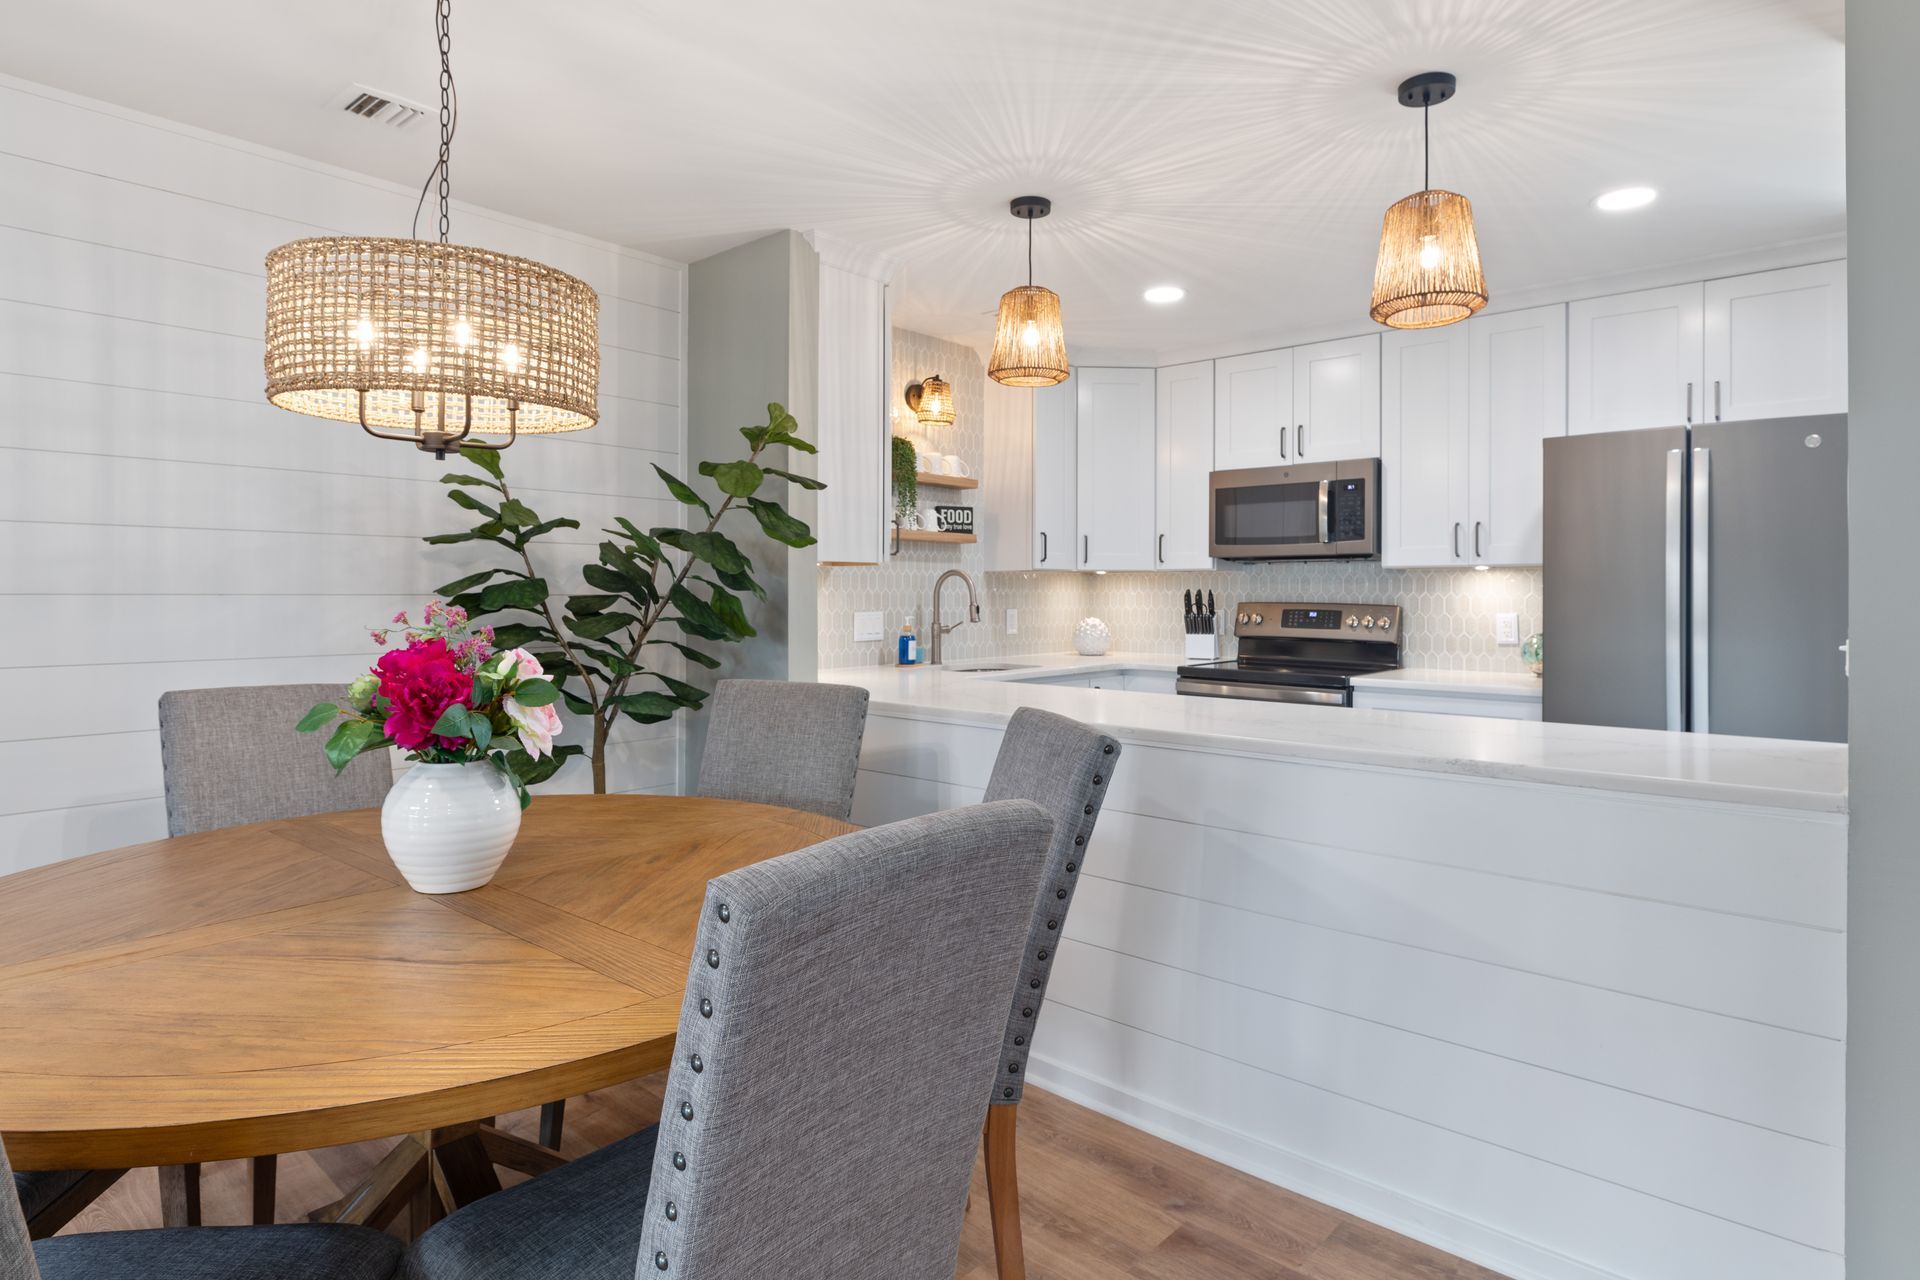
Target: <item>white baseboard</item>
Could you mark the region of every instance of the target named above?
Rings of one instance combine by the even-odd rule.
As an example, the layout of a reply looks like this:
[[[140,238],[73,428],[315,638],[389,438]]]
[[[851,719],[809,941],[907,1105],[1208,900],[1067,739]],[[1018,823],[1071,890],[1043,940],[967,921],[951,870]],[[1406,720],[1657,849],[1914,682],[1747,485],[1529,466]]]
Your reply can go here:
[[[1028,1064],[1029,1083],[1213,1160],[1519,1280],[1629,1280],[1623,1276],[1546,1249],[1492,1227],[1306,1158],[1278,1145],[1228,1129],[1212,1119],[1148,1098],[1035,1053]]]

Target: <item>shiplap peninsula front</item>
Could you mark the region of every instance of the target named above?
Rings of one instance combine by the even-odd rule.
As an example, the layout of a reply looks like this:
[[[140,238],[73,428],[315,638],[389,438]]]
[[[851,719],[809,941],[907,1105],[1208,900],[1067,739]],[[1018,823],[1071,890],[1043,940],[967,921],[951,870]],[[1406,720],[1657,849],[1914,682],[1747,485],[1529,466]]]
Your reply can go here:
[[[826,674],[872,693],[853,818],[868,825],[979,800],[1011,711],[1030,704],[1098,726],[1124,744],[1058,955],[1031,1068],[1036,1082],[1237,1166],[1525,1280],[1841,1280],[1845,1029],[1845,747],[1698,736],[1676,751],[1670,734],[1524,721],[1248,703],[1014,679],[1073,673],[1046,669],[990,675],[865,668]]]

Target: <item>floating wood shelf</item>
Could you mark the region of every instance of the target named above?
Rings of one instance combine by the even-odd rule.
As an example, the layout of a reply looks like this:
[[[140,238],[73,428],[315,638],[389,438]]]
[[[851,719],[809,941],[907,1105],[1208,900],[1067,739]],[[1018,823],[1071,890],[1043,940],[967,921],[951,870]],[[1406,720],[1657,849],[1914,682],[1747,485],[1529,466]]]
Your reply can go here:
[[[917,484],[924,487],[928,486],[955,489],[977,489],[980,482],[978,478],[948,475],[940,473],[917,473],[916,478]]]
[[[946,532],[901,529],[896,532],[901,541],[910,541],[957,544],[969,544],[977,542],[977,535],[968,533]]]

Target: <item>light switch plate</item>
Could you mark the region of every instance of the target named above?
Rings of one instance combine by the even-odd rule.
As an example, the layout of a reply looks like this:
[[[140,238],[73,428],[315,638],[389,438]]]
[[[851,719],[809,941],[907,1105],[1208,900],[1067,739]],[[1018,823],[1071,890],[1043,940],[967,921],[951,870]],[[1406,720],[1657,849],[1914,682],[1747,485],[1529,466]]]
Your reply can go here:
[[[853,639],[855,643],[882,641],[885,637],[884,614],[880,611],[855,612],[853,626]]]
[[[1520,644],[1519,636],[1518,619],[1517,613],[1497,613],[1496,618],[1496,641],[1499,646],[1511,646]]]
[[[1008,607],[1005,611],[1005,633],[1009,635],[1017,634],[1018,628],[1018,622],[1017,609]]]

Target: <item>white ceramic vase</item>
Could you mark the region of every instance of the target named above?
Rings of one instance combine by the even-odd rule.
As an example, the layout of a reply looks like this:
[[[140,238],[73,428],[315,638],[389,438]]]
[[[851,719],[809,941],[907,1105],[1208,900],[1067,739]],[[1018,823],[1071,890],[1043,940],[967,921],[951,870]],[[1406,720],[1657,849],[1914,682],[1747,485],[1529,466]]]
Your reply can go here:
[[[492,879],[515,840],[521,821],[521,806],[509,780],[489,762],[465,764],[415,764],[396,780],[382,807],[381,832],[390,857],[414,891],[425,894],[455,893],[480,887]]]
[[[1078,623],[1075,630],[1075,645],[1078,652],[1085,656],[1100,656],[1107,653],[1111,644],[1111,632],[1106,623],[1097,617],[1086,617]]]

